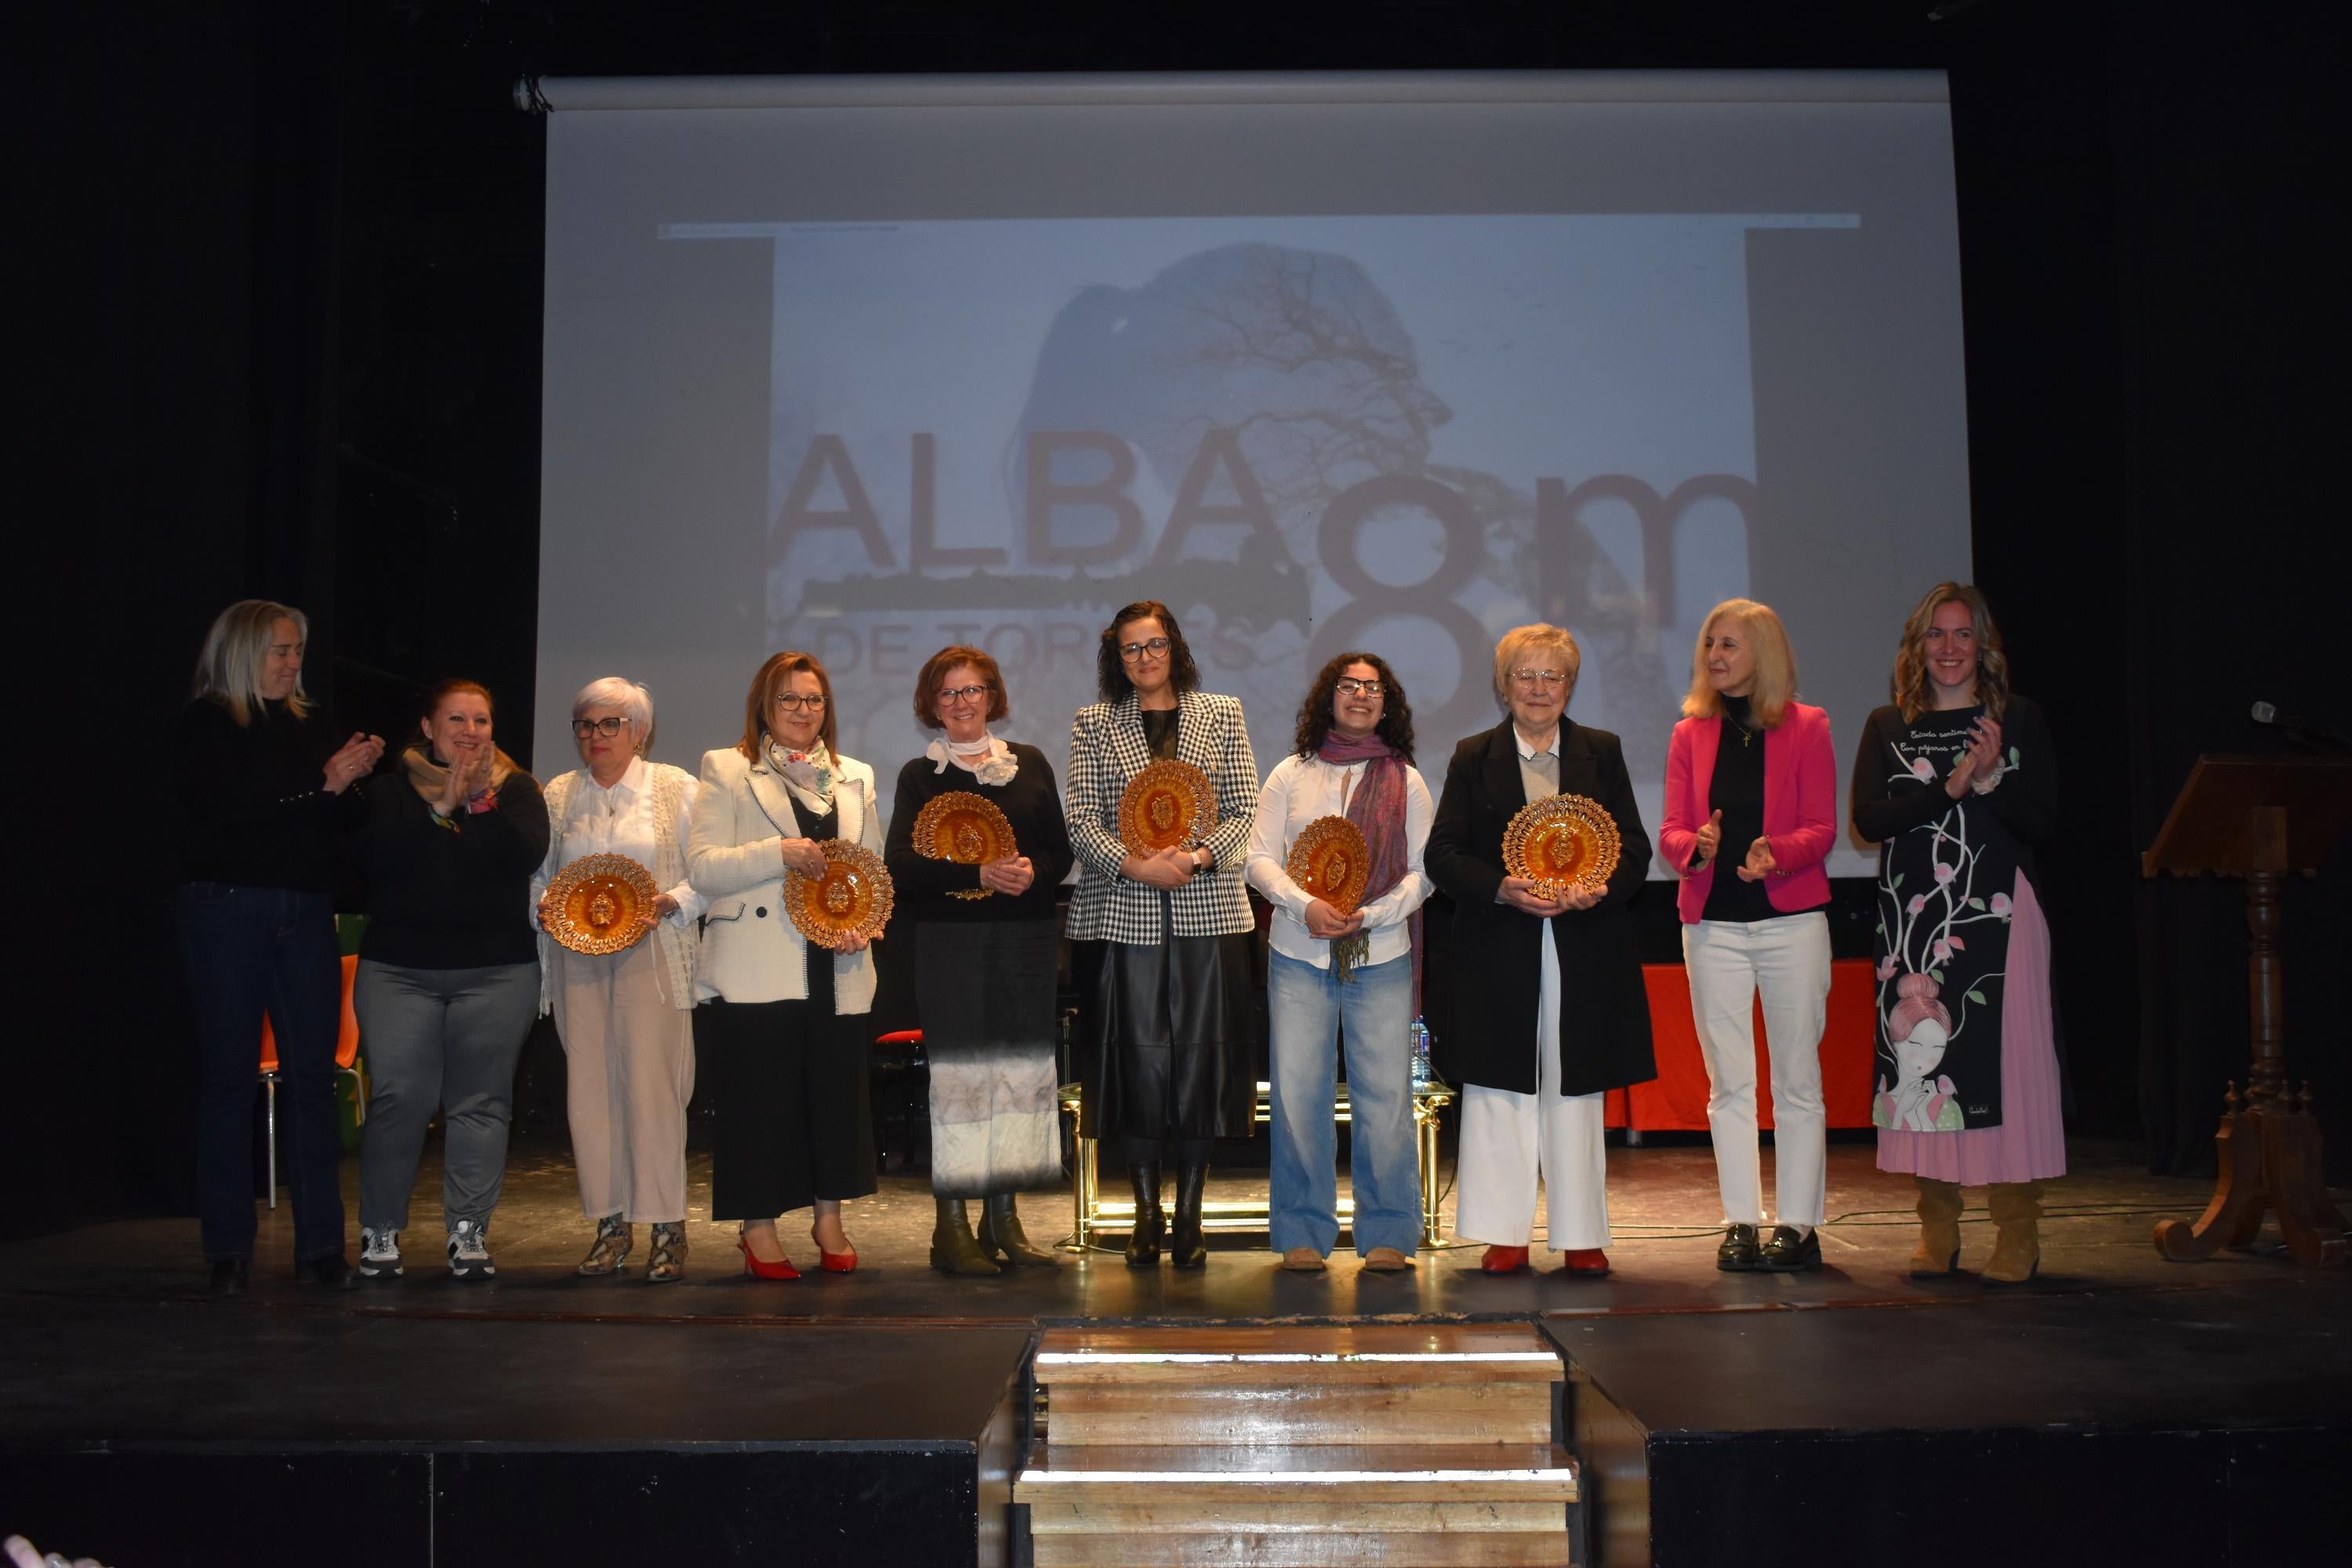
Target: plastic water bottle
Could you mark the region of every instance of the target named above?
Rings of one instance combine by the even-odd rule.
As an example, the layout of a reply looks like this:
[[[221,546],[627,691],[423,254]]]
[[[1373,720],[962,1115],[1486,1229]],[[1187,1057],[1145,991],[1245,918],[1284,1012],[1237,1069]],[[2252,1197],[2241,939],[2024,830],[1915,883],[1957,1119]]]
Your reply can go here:
[[[1411,1069],[1411,1083],[1417,1089],[1435,1081],[1430,1060],[1430,1033],[1423,1022],[1417,1018],[1409,1026],[1412,1052]]]

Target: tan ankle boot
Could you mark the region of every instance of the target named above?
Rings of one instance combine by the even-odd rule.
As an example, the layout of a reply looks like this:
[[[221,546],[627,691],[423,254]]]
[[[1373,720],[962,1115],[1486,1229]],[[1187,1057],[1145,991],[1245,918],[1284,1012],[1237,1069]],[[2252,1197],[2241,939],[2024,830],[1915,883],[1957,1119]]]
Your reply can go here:
[[[1958,1258],[1961,1245],[1959,1221],[1963,1207],[1962,1191],[1957,1184],[1915,1176],[1917,1191],[1916,1207],[1921,1222],[1921,1239],[1910,1260],[1909,1272],[1914,1279],[1943,1278],[1958,1271]]]
[[[2021,1284],[2032,1279],[2039,1268],[2038,1220],[2041,1213],[2042,1186],[2039,1181],[2016,1184],[1996,1184],[1990,1188],[1989,1204],[1999,1234],[1992,1257],[1981,1273],[1987,1283]]]

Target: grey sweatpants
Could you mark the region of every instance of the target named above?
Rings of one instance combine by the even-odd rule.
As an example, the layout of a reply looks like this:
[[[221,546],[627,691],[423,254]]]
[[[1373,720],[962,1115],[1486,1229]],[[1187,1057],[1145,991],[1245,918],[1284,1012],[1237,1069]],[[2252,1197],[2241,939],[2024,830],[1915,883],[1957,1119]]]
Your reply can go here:
[[[465,1219],[485,1227],[499,1196],[508,1144],[513,1079],[520,1052],[538,1010],[538,963],[463,969],[413,969],[362,959],[357,969],[352,999],[373,1085],[360,1157],[360,1222],[377,1231],[403,1229],[426,1131],[436,1109],[445,1109],[444,1205],[446,1227]]]

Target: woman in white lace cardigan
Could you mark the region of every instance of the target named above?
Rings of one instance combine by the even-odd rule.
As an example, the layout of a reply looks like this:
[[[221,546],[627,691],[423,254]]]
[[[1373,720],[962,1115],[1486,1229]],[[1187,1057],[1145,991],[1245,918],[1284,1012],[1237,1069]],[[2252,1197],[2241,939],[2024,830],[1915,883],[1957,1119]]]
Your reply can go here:
[[[558,776],[546,788],[551,833],[549,853],[531,888],[535,906],[556,872],[587,855],[621,854],[649,868],[659,889],[652,935],[618,952],[595,956],[570,951],[541,934],[542,1016],[551,1009],[567,1058],[567,1109],[584,1215],[597,1223],[594,1240],[578,1272],[597,1277],[619,1272],[633,1247],[635,1223],[652,1225],[646,1278],[654,1284],[677,1280],[685,1268],[687,1110],[696,1075],[691,1028],[696,927],[704,902],[687,879],[686,847],[698,784],[689,773],[646,758],[655,728],[652,699],[644,686],[615,676],[591,682],[573,700],[572,727],[583,767]]]

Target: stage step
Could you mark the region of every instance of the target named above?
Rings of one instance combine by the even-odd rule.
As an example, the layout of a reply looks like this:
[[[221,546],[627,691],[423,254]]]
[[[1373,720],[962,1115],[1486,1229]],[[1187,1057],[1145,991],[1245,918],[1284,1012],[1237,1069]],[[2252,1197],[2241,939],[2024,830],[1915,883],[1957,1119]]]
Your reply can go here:
[[[1057,1448],[1089,1445],[1549,1443],[1555,1390],[1564,1375],[1557,1354],[1533,1330],[1524,1326],[1369,1325],[1343,1328],[1056,1331],[1046,1335],[1035,1362],[1036,1382],[1047,1392],[1048,1434]]]
[[[1024,1508],[1036,1565],[1264,1564],[1270,1568],[1328,1568],[1358,1563],[1457,1568],[1570,1563],[1568,1509],[1579,1500],[1577,1468],[1554,1440],[1552,1406],[1564,1370],[1552,1346],[1528,1327],[1367,1325],[1354,1328],[1056,1331],[1046,1334],[1034,1364],[1040,1393],[1039,1439],[1013,1489]]]

